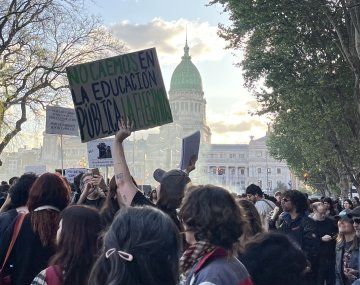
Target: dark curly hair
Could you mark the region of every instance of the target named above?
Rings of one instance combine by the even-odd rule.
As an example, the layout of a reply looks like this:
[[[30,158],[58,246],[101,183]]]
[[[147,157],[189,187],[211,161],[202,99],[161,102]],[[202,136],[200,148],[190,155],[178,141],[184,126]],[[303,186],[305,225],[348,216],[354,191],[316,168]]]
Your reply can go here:
[[[223,188],[211,185],[206,185],[204,186],[197,186],[189,190],[188,194],[185,198],[179,213],[179,217],[187,227],[188,230],[194,233],[195,239],[198,241],[205,240],[209,241],[212,245],[218,246],[228,250],[232,250],[235,244],[239,239],[243,232],[244,221],[243,220],[240,208],[231,194]]]
[[[255,285],[264,285],[269,284],[286,285],[290,284],[295,285],[300,285],[304,284],[304,274],[307,264],[306,258],[303,252],[285,235],[277,233],[260,233],[254,237],[254,239],[245,246],[245,250],[240,258],[241,262],[244,264],[252,278]]]
[[[308,205],[306,196],[301,192],[297,190],[289,190],[284,192],[283,197],[288,198],[289,198],[292,204],[296,208],[296,212],[299,214],[303,215],[308,209]]]

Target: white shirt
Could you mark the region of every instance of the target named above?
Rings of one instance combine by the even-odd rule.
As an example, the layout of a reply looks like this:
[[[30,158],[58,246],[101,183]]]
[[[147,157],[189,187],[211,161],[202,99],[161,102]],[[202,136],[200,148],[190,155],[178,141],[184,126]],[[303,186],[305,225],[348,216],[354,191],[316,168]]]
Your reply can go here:
[[[264,199],[261,199],[255,203],[255,206],[259,214],[261,219],[262,225],[265,231],[268,231],[269,227],[269,222],[268,217],[271,211],[273,211],[276,206],[272,201]]]

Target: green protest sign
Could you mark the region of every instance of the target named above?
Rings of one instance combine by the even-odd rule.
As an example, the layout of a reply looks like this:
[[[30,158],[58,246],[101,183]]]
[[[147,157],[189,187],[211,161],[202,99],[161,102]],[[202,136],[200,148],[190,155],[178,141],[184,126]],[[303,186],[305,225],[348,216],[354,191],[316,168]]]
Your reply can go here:
[[[141,130],[173,122],[173,120],[155,48],[135,52],[69,67],[66,69],[79,127],[82,142],[87,142],[92,140],[109,136],[116,133],[118,129],[117,123],[121,117],[130,118],[134,123],[134,130]]]

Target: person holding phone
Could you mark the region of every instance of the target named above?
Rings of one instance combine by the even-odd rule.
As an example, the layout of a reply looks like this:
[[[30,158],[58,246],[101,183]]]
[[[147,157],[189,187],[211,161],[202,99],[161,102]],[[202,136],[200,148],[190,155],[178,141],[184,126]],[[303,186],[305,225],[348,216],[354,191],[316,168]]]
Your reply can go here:
[[[102,189],[99,187],[103,178],[101,177],[103,176],[95,174],[92,172],[88,172],[90,173],[85,173],[82,177],[80,182],[80,186],[81,194],[77,204],[80,204],[90,206],[96,208],[100,210],[104,203],[106,199],[105,195]]]

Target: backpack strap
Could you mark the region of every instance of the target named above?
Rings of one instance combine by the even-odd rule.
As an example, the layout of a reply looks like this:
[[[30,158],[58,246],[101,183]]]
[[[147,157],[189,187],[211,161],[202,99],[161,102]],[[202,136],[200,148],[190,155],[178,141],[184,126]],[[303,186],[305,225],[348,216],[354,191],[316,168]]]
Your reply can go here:
[[[0,270],[0,272],[2,272],[9,258],[16,241],[18,236],[26,214],[25,213],[21,213],[17,216],[13,232],[11,241],[9,246],[4,260],[2,266]]]
[[[264,198],[264,199],[261,200],[263,201],[269,206],[271,206],[269,207],[273,210],[276,208],[272,206],[268,200]]]
[[[62,283],[60,279],[61,277],[61,272],[59,267],[54,265],[52,266],[51,266],[46,269],[46,273],[45,280],[48,285],[61,285]]]

